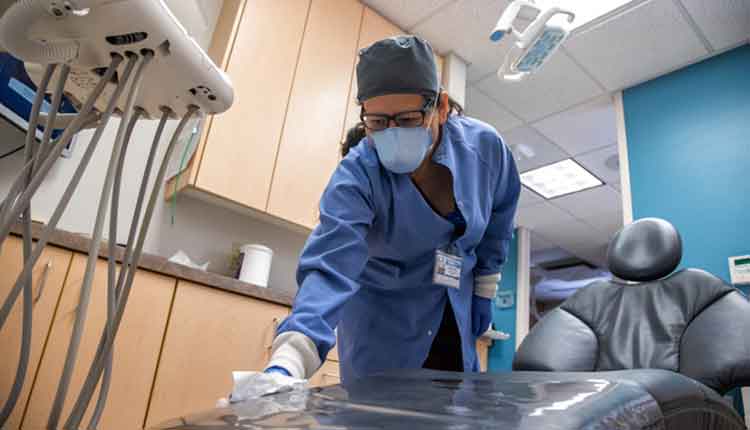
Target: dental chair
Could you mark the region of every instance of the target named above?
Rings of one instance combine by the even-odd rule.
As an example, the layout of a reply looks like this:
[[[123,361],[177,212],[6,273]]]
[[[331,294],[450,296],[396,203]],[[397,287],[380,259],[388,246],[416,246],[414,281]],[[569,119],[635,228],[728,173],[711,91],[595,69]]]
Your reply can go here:
[[[597,282],[580,290],[557,309],[544,316],[524,340],[514,362],[515,371],[503,373],[446,372],[418,369],[387,371],[345,384],[277,393],[201,413],[183,416],[158,426],[163,430],[216,430],[272,428],[422,429],[589,430],[745,430],[742,419],[721,396],[730,389],[750,383],[750,304],[744,296],[711,274],[691,268],[673,273],[681,258],[681,240],[675,228],[664,220],[644,219],[624,228],[612,241],[609,251],[610,270],[623,281]]]
[[[609,271],[622,280],[598,281],[580,290],[536,324],[520,346],[514,360],[513,370],[563,372],[605,372],[609,375],[632,381],[644,387],[659,403],[667,428],[745,428],[738,415],[720,397],[733,388],[750,384],[750,303],[742,293],[708,272],[696,269],[675,270],[682,257],[681,236],[669,222],[660,219],[645,218],[625,227],[612,240],[608,249]],[[641,369],[661,369],[665,372]]]

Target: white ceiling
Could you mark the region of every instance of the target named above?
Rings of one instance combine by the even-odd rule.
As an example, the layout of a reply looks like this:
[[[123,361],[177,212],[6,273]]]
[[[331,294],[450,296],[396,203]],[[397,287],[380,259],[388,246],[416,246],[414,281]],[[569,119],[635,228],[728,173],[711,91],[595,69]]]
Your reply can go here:
[[[613,92],[648,80],[748,42],[750,38],[750,0],[634,0],[600,18],[575,29],[563,46],[537,74],[517,84],[499,81],[495,75],[510,41],[506,38],[499,44],[490,43],[487,37],[509,0],[363,0],[370,6],[399,25],[406,31],[426,38],[440,54],[452,52],[469,62],[466,112],[494,126],[508,145],[525,144],[533,150],[534,156],[529,159],[517,156],[518,170],[523,171],[572,157],[604,182],[604,186],[548,201],[526,189],[522,191],[516,223],[533,229],[532,247],[537,250],[558,246],[592,263],[603,264],[607,241],[622,225],[619,171],[608,166],[606,160],[617,157],[616,119],[611,96]]]

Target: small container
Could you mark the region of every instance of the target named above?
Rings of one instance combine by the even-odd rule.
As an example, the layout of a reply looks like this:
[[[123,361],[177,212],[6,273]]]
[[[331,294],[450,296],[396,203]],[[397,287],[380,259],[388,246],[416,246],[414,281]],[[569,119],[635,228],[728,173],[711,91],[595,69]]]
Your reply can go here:
[[[258,244],[249,244],[241,247],[240,252],[239,273],[238,280],[262,287],[267,287],[269,278],[273,255],[273,250],[265,246]]]

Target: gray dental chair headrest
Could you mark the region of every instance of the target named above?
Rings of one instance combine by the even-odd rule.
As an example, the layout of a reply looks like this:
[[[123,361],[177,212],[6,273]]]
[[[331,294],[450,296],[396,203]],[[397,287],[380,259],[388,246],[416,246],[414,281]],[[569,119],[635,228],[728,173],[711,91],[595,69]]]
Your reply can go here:
[[[625,227],[616,234],[609,244],[607,257],[609,269],[615,276],[628,281],[646,282],[660,279],[672,273],[679,264],[682,256],[682,242],[679,233],[671,223],[659,218],[643,218]]]

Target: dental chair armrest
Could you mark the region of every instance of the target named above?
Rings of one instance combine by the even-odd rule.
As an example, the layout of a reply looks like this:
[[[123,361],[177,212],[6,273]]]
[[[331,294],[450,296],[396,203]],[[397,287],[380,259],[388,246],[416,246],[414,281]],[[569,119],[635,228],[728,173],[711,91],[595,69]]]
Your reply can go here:
[[[594,371],[598,353],[598,341],[594,332],[583,322],[577,317],[565,310],[557,308],[546,315],[542,320],[537,323],[521,344],[515,356],[513,363],[513,370],[538,371]]]

